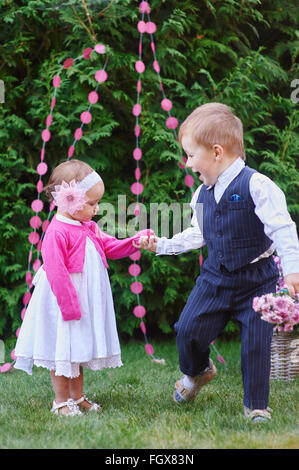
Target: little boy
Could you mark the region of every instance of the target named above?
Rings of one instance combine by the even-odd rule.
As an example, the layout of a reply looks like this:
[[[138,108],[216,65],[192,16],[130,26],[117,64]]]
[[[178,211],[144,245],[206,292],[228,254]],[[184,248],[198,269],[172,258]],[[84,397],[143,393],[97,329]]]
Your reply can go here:
[[[198,187],[191,201],[191,206],[194,211],[190,227],[170,239],[162,238],[141,239],[140,247],[153,251],[160,255],[178,254],[207,245],[208,257],[202,267],[200,275],[175,326],[180,366],[184,376],[176,382],[173,398],[176,403],[180,404],[194,399],[203,385],[209,382],[216,374],[216,369],[209,357],[209,345],[224,328],[230,318],[237,319],[241,328],[241,359],[244,394],[244,412],[246,417],[256,421],[267,421],[272,418],[268,407],[270,366],[270,349],[273,326],[261,319],[259,314],[252,309],[252,301],[254,297],[275,291],[279,272],[271,255],[276,250],[281,259],[285,281],[291,296],[299,292],[299,246],[295,224],[288,213],[284,194],[270,179],[245,165],[242,124],[227,105],[216,103],[209,103],[195,109],[180,126],[179,140],[187,155],[186,167],[198,173],[203,184]],[[199,220],[203,220],[202,227],[199,227]]]

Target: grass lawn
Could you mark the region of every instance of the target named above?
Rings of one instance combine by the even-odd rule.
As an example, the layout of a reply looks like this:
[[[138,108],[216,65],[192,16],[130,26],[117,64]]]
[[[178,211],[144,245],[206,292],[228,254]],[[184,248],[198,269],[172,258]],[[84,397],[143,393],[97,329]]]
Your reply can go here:
[[[92,400],[99,401],[103,407],[102,415],[87,415],[83,418],[77,417],[66,418],[54,416],[49,412],[53,398],[49,372],[41,368],[35,368],[32,377],[21,371],[16,370],[12,373],[0,374],[0,449],[196,449],[299,449],[298,404],[298,380],[290,382],[271,381],[270,407],[274,410],[272,423],[253,423],[246,421],[243,415],[243,394],[240,367],[240,346],[239,342],[217,343],[218,348],[227,361],[227,367],[217,362],[213,349],[211,355],[218,368],[218,376],[201,391],[195,402],[180,407],[172,401],[173,384],[181,375],[178,366],[178,357],[175,341],[165,343],[154,343],[156,356],[166,359],[166,365],[154,364],[145,353],[143,343],[130,343],[122,346],[123,367],[96,372],[85,370],[85,392]]]

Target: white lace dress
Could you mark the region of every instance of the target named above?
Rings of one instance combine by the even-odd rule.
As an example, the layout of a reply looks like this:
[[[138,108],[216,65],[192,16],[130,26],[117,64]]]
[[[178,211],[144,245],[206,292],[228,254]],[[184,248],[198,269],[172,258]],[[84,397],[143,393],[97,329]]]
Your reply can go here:
[[[61,314],[56,298],[52,291],[42,265],[34,276],[33,283],[35,287],[22,324],[15,349],[17,358],[14,368],[23,370],[31,375],[33,365],[39,366],[55,371],[55,375],[60,375],[71,378],[79,376],[81,366],[94,370],[122,366],[120,347],[117,330],[113,300],[108,273],[97,250],[91,240],[87,236],[84,267],[82,273],[70,273],[71,280],[77,292],[81,308],[81,320],[64,321]],[[77,224],[81,223],[57,214],[57,219],[66,223]]]

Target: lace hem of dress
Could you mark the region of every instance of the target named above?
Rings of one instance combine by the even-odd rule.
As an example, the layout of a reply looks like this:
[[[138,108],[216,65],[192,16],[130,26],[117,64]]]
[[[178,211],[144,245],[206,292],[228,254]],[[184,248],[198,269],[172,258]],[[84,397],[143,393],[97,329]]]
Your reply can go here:
[[[80,374],[80,366],[93,370],[100,370],[106,368],[114,368],[123,366],[120,355],[117,355],[106,358],[96,358],[91,360],[87,362],[77,363],[72,363],[68,361],[53,361],[27,358],[23,357],[18,357],[15,366],[15,368],[23,370],[31,375],[32,373],[32,366],[42,367],[47,369],[51,371],[55,371],[55,376],[64,376],[70,378],[77,378]]]

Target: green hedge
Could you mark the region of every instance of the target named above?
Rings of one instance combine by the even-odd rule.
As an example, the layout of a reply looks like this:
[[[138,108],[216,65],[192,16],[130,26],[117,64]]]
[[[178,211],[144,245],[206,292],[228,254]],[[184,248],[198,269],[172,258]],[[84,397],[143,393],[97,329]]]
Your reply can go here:
[[[89,163],[102,174],[106,187],[103,202],[114,203],[117,212],[117,194],[127,195],[127,204],[134,202],[129,189],[134,180],[134,162],[132,152],[135,145],[133,106],[135,102],[137,74],[133,65],[137,59],[139,34],[136,25],[139,20],[138,1],[128,0],[101,1],[85,0],[92,23],[88,21],[82,0],[12,1],[0,0],[0,77],[5,83],[5,103],[0,105],[0,192],[1,196],[0,227],[1,244],[0,337],[11,338],[20,322],[29,247],[29,218],[33,214],[30,205],[36,194],[36,167],[40,160],[41,134],[49,110],[52,91],[51,80],[66,58],[79,56],[84,48],[100,42],[109,45],[108,79],[100,88],[100,100],[93,108],[93,119],[76,148],[75,156]],[[219,101],[228,104],[243,121],[245,130],[245,145],[248,164],[268,175],[285,191],[291,215],[296,218],[299,214],[297,153],[298,145],[296,104],[291,101],[291,81],[298,77],[296,25],[298,21],[298,9],[294,1],[222,0],[218,1],[190,0],[185,1],[153,0],[151,18],[159,27],[154,36],[166,95],[174,102],[173,114],[181,121],[197,106],[209,101]],[[153,59],[148,35],[144,36],[143,54],[147,68],[142,81],[141,146],[145,155],[140,163],[144,190],[141,200],[148,208],[150,202],[189,202],[190,194],[184,183],[184,173],[177,165],[182,153],[172,133],[165,126],[165,114],[160,108],[161,94],[157,77],[152,67]],[[143,254],[141,280],[145,286],[140,300],[147,308],[147,319],[150,334],[170,334],[199,272],[198,253],[194,252],[176,257],[156,257],[149,253]],[[51,141],[47,144],[46,159],[50,171],[65,158],[81,113],[86,107],[88,92],[94,88],[93,73],[103,65],[104,58],[92,52],[90,61],[80,61],[65,72],[54,113]],[[136,300],[129,288],[128,259],[110,262],[110,275],[120,333],[123,338],[137,331],[138,323],[132,313]],[[235,325],[229,324],[226,331],[234,331]]]

